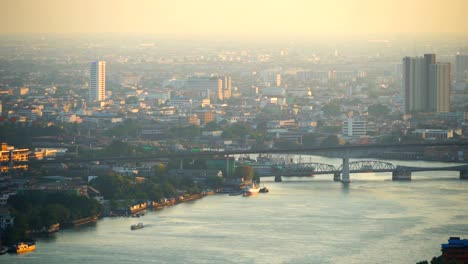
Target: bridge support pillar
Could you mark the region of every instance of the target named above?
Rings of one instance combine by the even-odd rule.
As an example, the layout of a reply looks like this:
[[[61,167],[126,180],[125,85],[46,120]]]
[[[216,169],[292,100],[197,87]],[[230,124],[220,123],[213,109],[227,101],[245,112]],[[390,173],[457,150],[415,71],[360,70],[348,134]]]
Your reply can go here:
[[[276,174],[275,177],[275,182],[282,182],[282,176],[280,174]]]
[[[407,181],[411,181],[411,171],[407,170],[396,170],[392,172],[392,180],[395,181],[399,181],[403,180]]]
[[[333,180],[336,181],[341,181],[341,176],[339,172],[335,173],[333,175]]]
[[[342,173],[341,177],[342,175],[341,182],[344,183],[348,183],[350,182],[349,165],[349,158],[347,157],[345,158],[343,158]]]
[[[464,170],[460,171],[460,179],[467,180],[468,180],[468,170]]]
[[[230,176],[230,172],[229,159],[229,155],[226,155],[226,177],[229,178]]]

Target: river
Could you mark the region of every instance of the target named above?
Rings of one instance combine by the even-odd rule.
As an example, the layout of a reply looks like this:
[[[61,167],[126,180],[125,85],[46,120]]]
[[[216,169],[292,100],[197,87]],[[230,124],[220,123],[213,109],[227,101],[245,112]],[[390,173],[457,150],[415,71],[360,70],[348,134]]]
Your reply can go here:
[[[81,263],[414,263],[440,254],[440,244],[445,243],[449,236],[460,236],[468,239],[468,181],[458,180],[458,172],[420,172],[413,175],[412,182],[392,182],[390,173],[351,174],[351,183],[347,185],[332,181],[332,175],[321,175],[311,178],[283,178],[283,182],[275,183],[272,178],[262,178],[262,183],[270,189],[270,193],[248,197],[221,195],[214,195],[198,200],[151,212],[140,218],[104,218],[95,225],[72,230],[61,230],[51,238],[38,240],[36,252],[19,255],[9,254],[0,257],[1,263],[65,263],[70,264]],[[394,162],[400,164],[415,166],[447,166],[452,164],[428,162]],[[313,156],[314,161],[338,164],[340,160]],[[145,228],[131,232],[130,225],[143,221]]]

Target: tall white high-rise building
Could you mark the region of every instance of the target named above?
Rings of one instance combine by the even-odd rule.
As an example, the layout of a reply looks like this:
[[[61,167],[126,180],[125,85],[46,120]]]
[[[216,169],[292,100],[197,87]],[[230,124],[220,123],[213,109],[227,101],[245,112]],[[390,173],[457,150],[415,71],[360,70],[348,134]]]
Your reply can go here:
[[[101,101],[105,100],[105,95],[106,91],[105,87],[106,77],[106,62],[104,61],[97,61],[91,63],[90,77],[89,94],[89,101],[92,102],[97,101]]]

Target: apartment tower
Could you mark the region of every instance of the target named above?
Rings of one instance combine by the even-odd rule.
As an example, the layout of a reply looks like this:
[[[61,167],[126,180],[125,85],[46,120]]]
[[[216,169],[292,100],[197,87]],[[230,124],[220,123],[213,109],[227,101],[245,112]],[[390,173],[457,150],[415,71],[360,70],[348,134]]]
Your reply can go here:
[[[106,79],[106,62],[104,61],[97,61],[91,63],[90,77],[89,94],[89,100],[90,102],[101,101],[105,100],[105,95],[106,91],[105,87]]]
[[[450,94],[451,90],[450,85],[450,64],[446,63],[436,63],[435,54],[425,54],[424,57],[407,57],[403,58],[403,75],[402,73],[403,83],[402,85],[404,102],[403,109],[405,113],[430,112],[446,112],[450,110]]]

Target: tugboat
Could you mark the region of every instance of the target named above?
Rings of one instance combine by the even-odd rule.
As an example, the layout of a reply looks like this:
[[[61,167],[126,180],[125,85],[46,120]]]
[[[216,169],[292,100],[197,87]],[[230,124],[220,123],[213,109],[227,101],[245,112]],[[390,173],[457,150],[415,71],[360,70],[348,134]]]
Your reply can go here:
[[[34,251],[36,247],[35,244],[35,242],[21,242],[14,245],[13,249],[14,249],[13,251],[18,254],[22,253],[31,252],[29,251]]]
[[[139,224],[135,224],[131,225],[131,230],[143,229],[142,228],[144,227],[143,223],[137,223]]]

